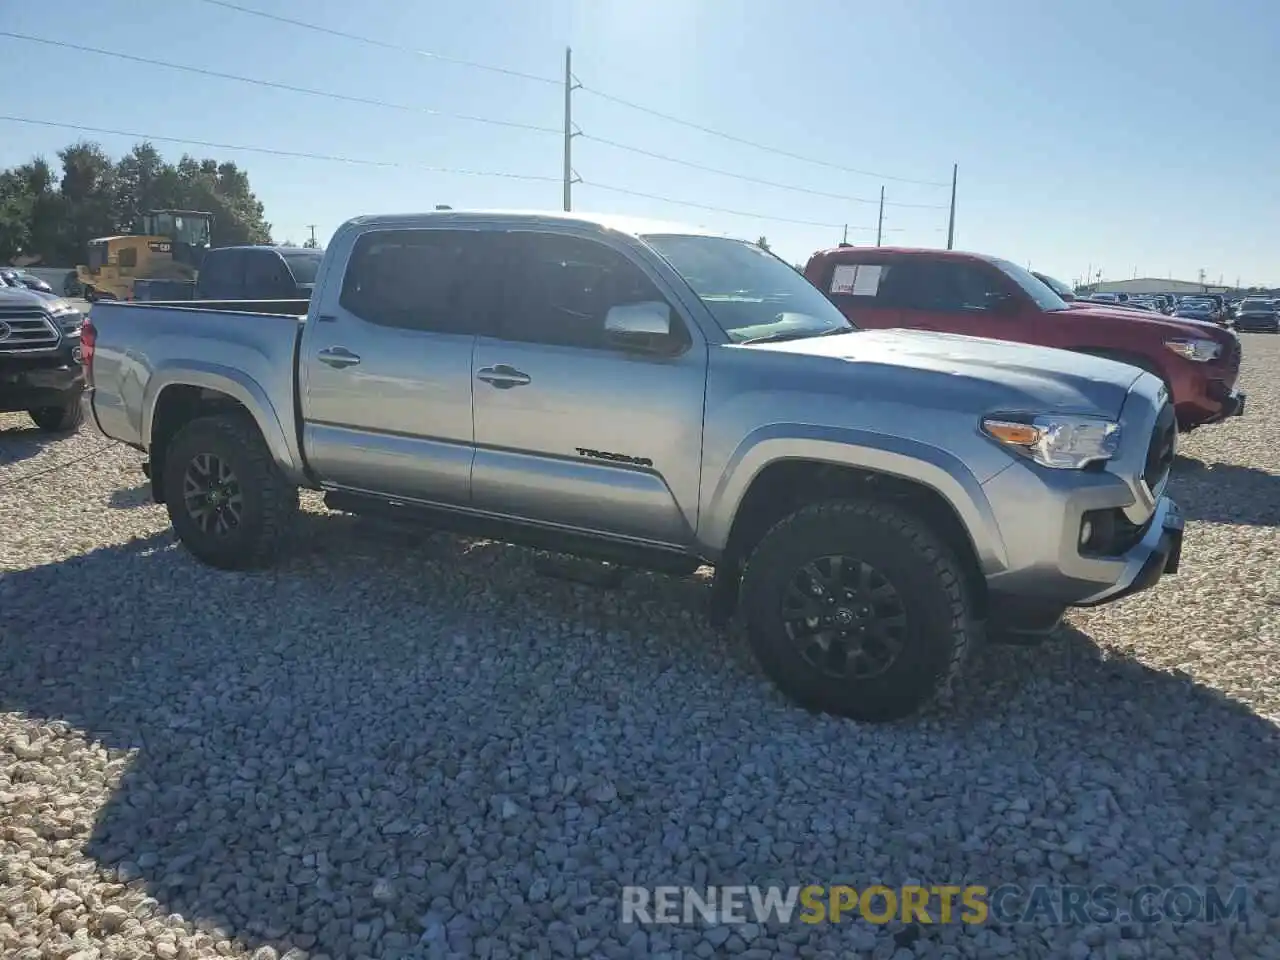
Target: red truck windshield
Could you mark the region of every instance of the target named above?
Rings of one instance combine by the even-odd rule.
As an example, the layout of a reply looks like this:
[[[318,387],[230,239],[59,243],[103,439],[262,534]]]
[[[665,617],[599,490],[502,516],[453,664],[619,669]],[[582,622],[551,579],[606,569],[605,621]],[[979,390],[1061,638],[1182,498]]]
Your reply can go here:
[[[998,258],[990,258],[989,261],[1009,277],[1029,296],[1034,300],[1039,308],[1044,311],[1064,310],[1069,309],[1067,304],[1056,292],[1030,272],[1014,263]]]

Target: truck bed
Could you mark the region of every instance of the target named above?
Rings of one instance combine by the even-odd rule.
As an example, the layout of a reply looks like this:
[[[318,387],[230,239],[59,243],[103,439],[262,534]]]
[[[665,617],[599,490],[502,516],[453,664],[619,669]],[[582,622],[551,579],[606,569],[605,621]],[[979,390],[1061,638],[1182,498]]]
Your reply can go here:
[[[103,301],[93,304],[89,319],[95,333],[87,405],[92,420],[104,435],[146,451],[149,445],[152,415],[160,394],[173,383],[188,389],[219,391],[234,398],[255,414],[269,418],[263,433],[273,433],[281,440],[297,437],[294,413],[296,359],[307,301],[235,301],[132,303]]]

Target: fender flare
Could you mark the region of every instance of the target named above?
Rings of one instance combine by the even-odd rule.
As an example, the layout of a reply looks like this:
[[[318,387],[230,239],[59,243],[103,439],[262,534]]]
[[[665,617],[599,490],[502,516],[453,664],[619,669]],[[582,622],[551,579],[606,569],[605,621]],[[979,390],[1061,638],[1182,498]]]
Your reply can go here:
[[[1007,551],[981,482],[960,459],[946,451],[914,440],[864,430],[799,423],[778,423],[755,429],[743,439],[729,459],[710,499],[707,512],[708,525],[699,538],[716,556],[725,548],[737,512],[748,490],[765,467],[784,460],[806,460],[844,466],[897,477],[923,485],[940,495],[949,504],[968,532],[983,574],[989,575],[1007,569]]]
[[[164,390],[172,386],[190,386],[215,391],[233,398],[247,410],[264,438],[273,458],[284,473],[295,482],[301,483],[302,472],[293,454],[283,425],[266,392],[256,380],[241,371],[223,365],[191,359],[165,363],[155,370],[147,383],[142,409],[141,440],[150,449],[155,412]]]

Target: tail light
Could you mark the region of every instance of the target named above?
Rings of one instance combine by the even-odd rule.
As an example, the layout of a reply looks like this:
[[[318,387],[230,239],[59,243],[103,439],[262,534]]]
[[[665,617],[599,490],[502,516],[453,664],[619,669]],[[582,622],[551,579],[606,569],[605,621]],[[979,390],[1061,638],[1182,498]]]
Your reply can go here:
[[[86,318],[81,329],[80,346],[81,358],[87,379],[92,380],[92,365],[96,340],[96,330],[90,318]]]

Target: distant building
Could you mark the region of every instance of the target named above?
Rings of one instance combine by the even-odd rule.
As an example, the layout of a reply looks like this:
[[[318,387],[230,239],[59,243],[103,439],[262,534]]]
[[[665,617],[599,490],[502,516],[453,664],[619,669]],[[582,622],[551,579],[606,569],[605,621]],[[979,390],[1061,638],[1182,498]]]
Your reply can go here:
[[[1153,278],[1139,278],[1128,280],[1107,281],[1090,285],[1085,288],[1088,292],[1103,293],[1151,294],[1158,293],[1192,294],[1199,293],[1228,293],[1232,288],[1224,286],[1187,281]]]

